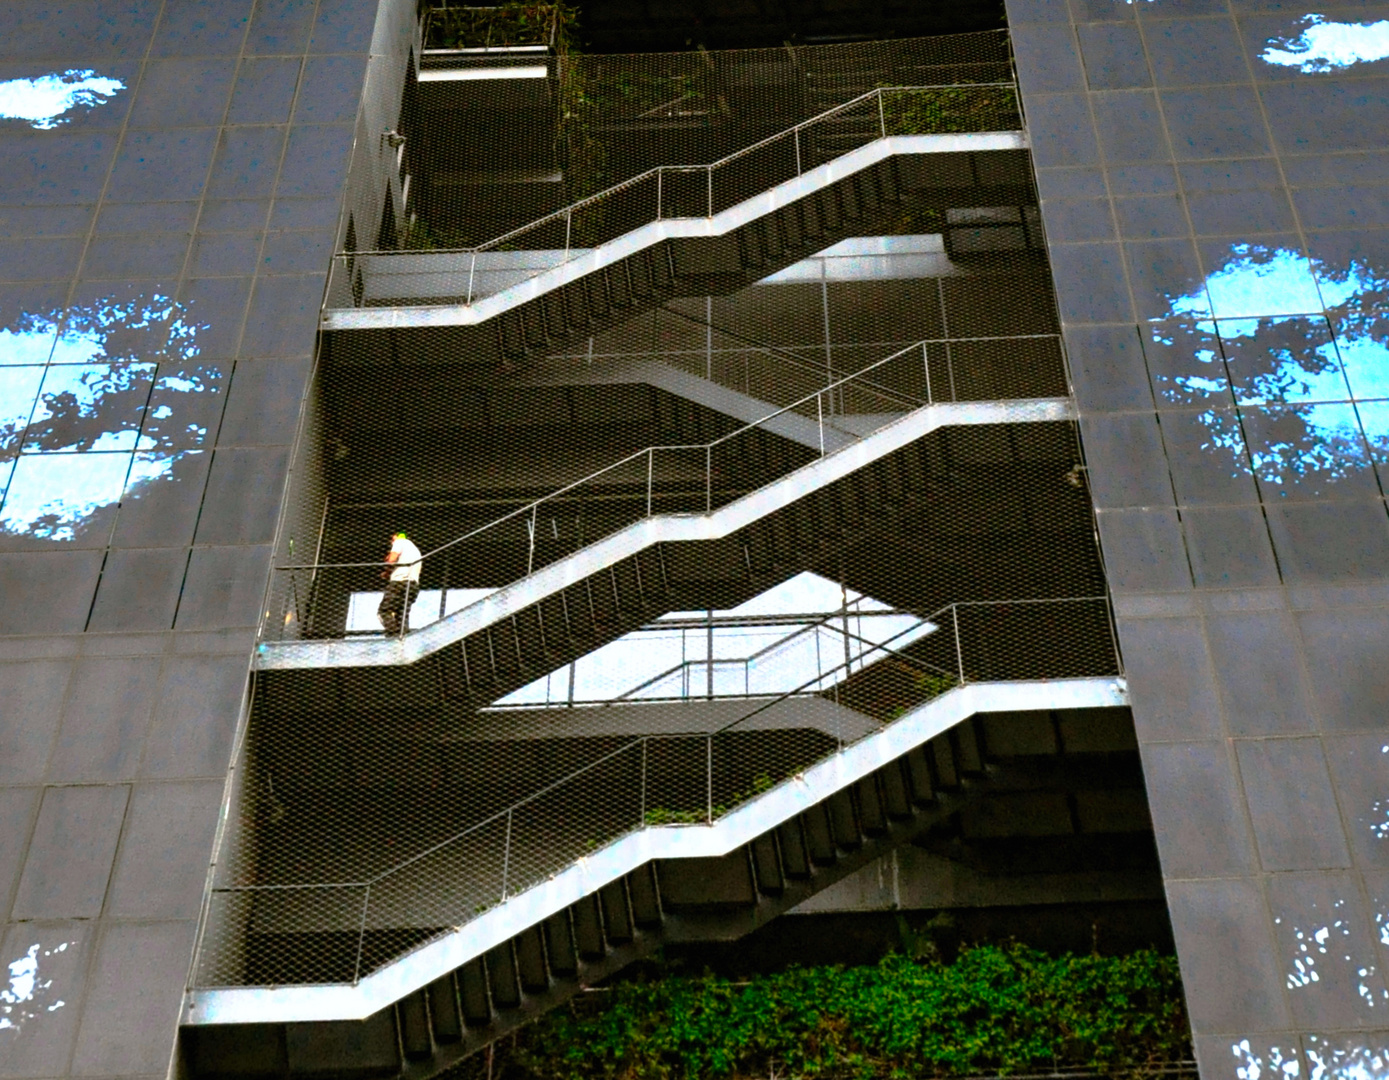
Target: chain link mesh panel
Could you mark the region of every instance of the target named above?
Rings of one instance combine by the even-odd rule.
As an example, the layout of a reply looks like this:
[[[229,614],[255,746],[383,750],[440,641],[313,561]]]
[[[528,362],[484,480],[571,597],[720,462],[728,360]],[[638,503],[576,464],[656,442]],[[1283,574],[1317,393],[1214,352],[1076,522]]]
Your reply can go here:
[[[1075,431],[1069,422],[923,422],[937,407],[1065,397],[1067,385],[1049,277],[1033,229],[1035,203],[1022,150],[897,158],[705,247],[656,246],[616,275],[589,274],[478,327],[408,326],[330,330],[300,440],[291,509],[298,544],[279,552],[262,638],[266,650],[385,646],[386,573],[417,567],[399,635],[491,612],[413,663],[258,670],[230,840],[223,846],[196,976],[199,986],[353,982],[636,830],[705,825],[965,683],[1110,675],[1119,670]],[[485,79],[423,76],[495,63],[494,54],[425,57],[406,144],[419,224],[471,244],[553,211],[506,195],[545,177],[561,207],[613,183],[622,189],[534,225],[526,240],[466,265],[472,286],[433,285],[432,299],[507,288],[574,250],[674,212],[708,216],[883,135],[1011,129],[1019,123],[1001,34],[945,40],[642,58],[544,55],[545,77],[488,105],[534,151],[458,127],[461,106]],[[701,542],[647,542],[599,559],[596,545],[655,520],[709,514],[775,489],[788,492],[730,534]],[[398,300],[412,285],[371,286],[354,251],[350,306]],[[553,572],[540,598],[502,606],[499,590]],[[421,555],[387,567],[381,556],[401,530]],[[587,97],[578,115],[541,123],[577,85]],[[449,154],[449,141],[503,148],[498,161]],[[922,434],[896,442],[876,437],[893,425],[918,423]],[[382,259],[440,256],[419,248]]]
[[[896,94],[827,119],[802,150],[806,168],[844,152],[865,130],[879,133],[885,116],[888,134],[1009,129],[1016,126],[1017,101],[1004,87],[976,93],[970,84],[1007,84],[1012,78],[1006,35],[995,32],[881,42],[762,49],[590,56],[573,53],[539,8],[526,26],[508,26],[473,9],[431,13],[423,65],[406,87],[404,171],[412,178],[411,220],[402,242],[419,249],[468,247],[502,236],[550,212],[610,190],[614,201],[573,231],[588,241],[647,213],[657,185],[635,179],[659,167],[707,166],[883,87],[947,87],[907,101]],[[708,213],[709,181],[703,173],[672,174],[665,217]],[[752,152],[752,160],[729,176],[796,164],[788,139]],[[731,178],[718,199],[730,198],[739,185]],[[451,22],[458,32],[430,32]]]
[[[328,294],[329,308],[474,303],[557,268],[654,222],[713,216],[877,140],[892,136],[1015,130],[1022,127],[1005,35],[1000,32],[863,44],[739,51],[618,56],[528,55],[553,33],[537,10],[529,33],[489,26],[466,31],[479,40],[495,33],[526,38],[521,46],[437,51],[407,87],[399,163],[407,214],[372,247],[352,240],[334,262]],[[875,196],[852,184],[837,191],[848,203],[832,211],[816,203],[797,208],[789,233],[822,230],[840,212],[857,213]],[[438,19],[465,19],[481,9],[456,9]]]

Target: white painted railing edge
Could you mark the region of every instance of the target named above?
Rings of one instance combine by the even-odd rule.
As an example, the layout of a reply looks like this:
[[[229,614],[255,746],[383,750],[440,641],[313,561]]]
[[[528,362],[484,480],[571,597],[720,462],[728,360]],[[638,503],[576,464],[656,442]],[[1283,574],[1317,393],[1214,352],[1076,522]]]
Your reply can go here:
[[[356,638],[262,642],[256,647],[255,666],[258,670],[276,670],[409,665],[657,543],[720,539],[789,504],[905,446],[928,433],[943,427],[1066,420],[1075,418],[1074,402],[1067,397],[984,402],[944,403],[924,406],[887,424],[871,434],[814,461],[708,514],[657,515],[637,522],[492,593],[445,618],[400,638]]]
[[[665,219],[651,222],[541,273],[473,303],[357,308],[324,308],[321,325],[324,330],[476,325],[616,263],[666,239],[720,237],[893,156],[1027,149],[1027,133],[1018,131],[883,137],[860,147],[709,217]],[[466,281],[471,255],[440,253],[439,258],[458,258],[460,274]]]
[[[536,886],[506,900],[454,930],[352,984],[192,989],[186,993],[181,1023],[192,1026],[364,1019],[652,860],[723,856],[866,776],[973,715],[985,712],[1109,707],[1128,704],[1125,679],[1109,677],[968,684],[934,698],[889,725],[734,810],[711,825],[647,827],[625,835]]]

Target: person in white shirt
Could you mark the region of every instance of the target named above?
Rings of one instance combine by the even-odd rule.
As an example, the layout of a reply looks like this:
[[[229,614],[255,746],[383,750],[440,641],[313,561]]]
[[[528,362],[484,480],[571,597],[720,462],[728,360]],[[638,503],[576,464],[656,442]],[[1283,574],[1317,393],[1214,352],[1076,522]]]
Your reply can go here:
[[[403,627],[408,628],[409,611],[419,593],[422,553],[403,531],[393,535],[390,549],[385,559],[388,569],[381,571],[381,576],[387,579],[387,585],[378,609],[378,617],[387,633],[392,635],[400,633]]]

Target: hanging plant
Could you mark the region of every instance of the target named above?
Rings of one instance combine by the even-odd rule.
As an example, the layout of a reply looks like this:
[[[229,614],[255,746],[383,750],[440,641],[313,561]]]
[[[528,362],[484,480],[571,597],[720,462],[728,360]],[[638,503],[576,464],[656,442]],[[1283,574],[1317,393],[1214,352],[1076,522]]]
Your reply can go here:
[[[497,49],[530,46],[543,46],[557,55],[564,55],[575,47],[573,36],[577,21],[577,9],[565,4],[540,4],[516,3],[488,7],[450,6],[432,8],[425,14],[424,47],[428,49]]]

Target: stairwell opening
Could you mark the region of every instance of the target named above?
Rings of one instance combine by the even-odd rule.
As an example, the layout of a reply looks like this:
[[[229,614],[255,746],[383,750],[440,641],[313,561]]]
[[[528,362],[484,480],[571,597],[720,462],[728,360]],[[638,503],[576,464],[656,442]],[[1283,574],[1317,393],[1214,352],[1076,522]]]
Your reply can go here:
[[[208,1063],[247,1030],[288,1061],[295,1045],[325,1047],[355,1069],[350,1043],[380,1048],[383,1075],[431,1075],[556,1002],[659,948],[716,949],[762,923],[846,917],[864,882],[888,872],[920,884],[910,910],[967,912],[979,922],[1044,904],[1039,926],[1091,888],[1117,888],[1137,912],[1159,904],[1147,814],[1095,530],[1004,37],[794,47],[762,54],[587,58],[567,76],[640,92],[603,98],[604,180],[633,180],[655,165],[699,166],[772,135],[775,155],[738,157],[727,199],[747,207],[783,179],[788,144],[828,164],[891,135],[888,121],[1008,138],[883,157],[805,190],[719,235],[661,239],[546,286],[543,275],[614,243],[700,191],[663,170],[655,204],[618,192],[594,217],[553,215],[578,192],[573,138],[554,126],[559,74],[486,87],[491,115],[461,135],[458,117],[490,78],[421,82],[403,156],[412,180],[400,279],[386,284],[370,253],[353,253],[345,310],[380,315],[380,323],[325,326],[288,508],[298,546],[279,552],[258,645],[252,709],[184,1021]],[[372,625],[386,544],[403,529],[423,553],[419,598],[403,635]],[[472,304],[474,288],[517,301],[464,325],[438,314]],[[780,649],[775,680],[756,679],[752,630]],[[830,598],[807,606],[756,607],[809,582]],[[526,229],[465,263],[449,252],[516,226]],[[894,86],[943,86],[959,95],[893,98]],[[777,134],[830,112],[804,143]],[[703,207],[721,213],[704,170]],[[512,158],[483,161],[491,138]]]

